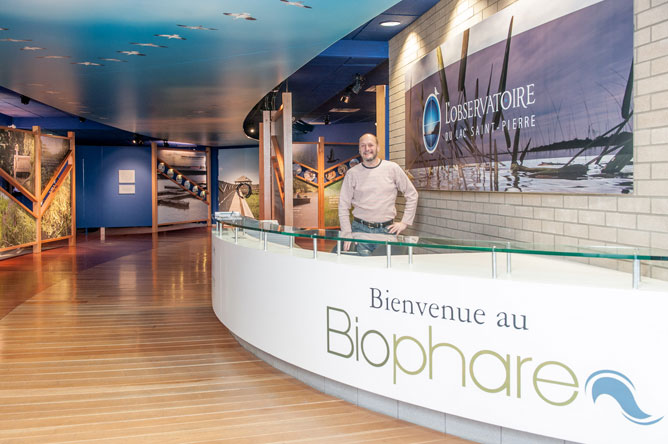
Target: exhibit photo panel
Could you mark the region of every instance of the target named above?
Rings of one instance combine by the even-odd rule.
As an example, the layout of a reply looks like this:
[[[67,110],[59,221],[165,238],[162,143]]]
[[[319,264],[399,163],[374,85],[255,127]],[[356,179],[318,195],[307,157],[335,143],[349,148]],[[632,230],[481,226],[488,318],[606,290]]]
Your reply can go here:
[[[406,168],[413,175],[416,188],[425,190],[613,194],[633,194],[633,2],[625,0],[542,2],[521,0],[450,39],[410,66],[406,76],[406,129],[405,142]]]
[[[207,155],[205,151],[198,151],[191,149],[172,149],[158,148],[157,153],[157,225],[165,225],[204,222],[209,221],[210,205],[208,199],[207,166]]]
[[[218,150],[218,211],[230,211],[237,212],[243,216],[259,219],[260,195],[259,172],[259,158],[257,146],[247,148],[224,148]]]
[[[74,133],[69,132],[67,137],[46,134],[42,134],[39,127],[34,127],[32,131],[20,130],[0,126],[0,259],[31,251],[24,249],[31,247],[34,253],[40,252],[44,243],[69,239],[69,245],[74,244],[75,227],[75,215],[72,202],[76,199],[73,181],[74,173]]]

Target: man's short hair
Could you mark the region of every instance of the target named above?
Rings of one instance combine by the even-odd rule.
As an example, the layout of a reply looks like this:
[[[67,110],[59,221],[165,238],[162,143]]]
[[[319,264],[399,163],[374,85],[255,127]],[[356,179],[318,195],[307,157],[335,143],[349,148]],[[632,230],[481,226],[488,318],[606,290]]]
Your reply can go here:
[[[372,136],[374,139],[377,146],[378,144],[378,140],[376,135],[372,133],[365,133],[358,139],[358,143],[364,136]]]

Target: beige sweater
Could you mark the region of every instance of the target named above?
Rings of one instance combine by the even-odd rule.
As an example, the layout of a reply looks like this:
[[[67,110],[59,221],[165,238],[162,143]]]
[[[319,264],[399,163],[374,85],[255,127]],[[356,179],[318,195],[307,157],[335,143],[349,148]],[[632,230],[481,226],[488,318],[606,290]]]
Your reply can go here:
[[[400,166],[393,162],[382,160],[377,167],[367,168],[361,163],[350,169],[344,177],[339,200],[339,217],[342,233],[351,233],[351,225],[349,217],[349,210],[352,204],[354,217],[370,222],[385,222],[394,219],[396,215],[395,201],[399,190],[404,195],[406,202],[402,222],[408,225],[412,224],[417,206],[418,193]]]

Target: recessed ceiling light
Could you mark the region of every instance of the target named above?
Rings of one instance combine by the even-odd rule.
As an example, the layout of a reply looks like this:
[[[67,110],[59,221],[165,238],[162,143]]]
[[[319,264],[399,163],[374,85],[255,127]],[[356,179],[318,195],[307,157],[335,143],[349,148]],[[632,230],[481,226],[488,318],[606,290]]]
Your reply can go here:
[[[384,21],[380,23],[381,26],[388,27],[392,27],[397,26],[401,24],[399,21]]]

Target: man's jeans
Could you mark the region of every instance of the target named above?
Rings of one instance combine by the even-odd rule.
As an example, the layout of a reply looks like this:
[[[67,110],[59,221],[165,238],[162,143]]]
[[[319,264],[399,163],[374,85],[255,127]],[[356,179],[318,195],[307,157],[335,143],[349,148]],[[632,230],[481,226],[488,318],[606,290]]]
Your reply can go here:
[[[353,219],[351,226],[353,232],[359,232],[377,234],[389,234],[388,227],[370,228],[363,224],[354,220]],[[356,251],[362,256],[370,256],[373,252],[378,246],[378,244],[372,243],[366,243],[356,242],[355,245]]]

